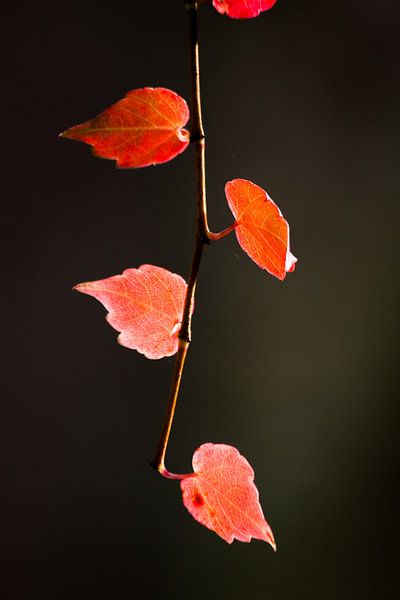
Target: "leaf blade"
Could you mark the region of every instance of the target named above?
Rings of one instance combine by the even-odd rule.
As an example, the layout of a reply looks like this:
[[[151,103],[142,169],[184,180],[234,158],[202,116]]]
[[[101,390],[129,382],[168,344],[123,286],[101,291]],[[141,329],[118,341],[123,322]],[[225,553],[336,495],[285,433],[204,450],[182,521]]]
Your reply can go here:
[[[83,142],[91,145],[93,154],[97,157],[115,160],[118,168],[136,168],[159,164],[169,161],[186,149],[190,140],[189,132],[184,128],[189,118],[189,109],[184,99],[174,92],[165,88],[154,88],[146,87],[128,92],[125,97],[103,111],[98,116],[83,123],[72,127],[60,134],[63,137]]]
[[[127,269],[121,274],[100,280],[78,284],[74,289],[80,292],[95,297],[109,311],[106,317],[107,322],[120,333],[117,340],[121,345],[130,349],[134,349],[151,359],[158,359],[175,354],[178,348],[178,338],[186,293],[187,285],[182,277],[165,269],[151,265],[143,265],[136,269]]]
[[[191,515],[199,522],[216,533],[230,545],[235,539],[244,542],[250,542],[252,538],[263,540],[270,544],[275,551],[276,547],[272,531],[265,519],[259,500],[258,491],[254,483],[254,471],[246,459],[234,447],[224,444],[216,444],[208,443],[198,447],[193,456],[193,473],[183,478],[180,483],[183,497],[183,503]]]
[[[278,207],[261,187],[245,179],[235,179],[225,184],[225,192],[228,204],[236,220],[235,231],[238,242],[242,248],[258,266],[281,280],[285,279],[286,273],[294,270],[297,259],[290,251],[289,226]]]
[[[213,0],[213,5],[218,12],[226,15],[232,18],[239,19],[245,19],[257,17],[262,12],[271,9],[275,4],[277,0]]]

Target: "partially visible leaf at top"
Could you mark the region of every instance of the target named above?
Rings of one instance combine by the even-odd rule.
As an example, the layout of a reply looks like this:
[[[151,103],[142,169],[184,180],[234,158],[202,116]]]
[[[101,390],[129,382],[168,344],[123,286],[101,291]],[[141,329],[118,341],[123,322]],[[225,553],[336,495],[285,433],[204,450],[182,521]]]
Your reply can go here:
[[[137,269],[133,268],[125,270],[123,274],[96,281],[78,284],[75,289],[80,292],[93,296],[102,303],[109,312],[107,316],[108,323],[119,332],[118,341],[121,345],[131,349],[135,349],[150,359],[157,359],[175,354],[178,348],[178,339],[187,287],[186,283],[182,277],[163,268],[151,265],[142,265]]]
[[[95,118],[66,130],[61,136],[90,144],[95,155],[102,158],[115,159],[118,167],[123,168],[144,167],[169,161],[186,149],[190,140],[189,132],[184,128],[189,118],[189,110],[185,100],[173,91],[163,88],[155,88],[148,87],[128,92],[124,98],[102,112]]]
[[[261,187],[245,179],[235,179],[226,183],[225,190],[228,203],[236,219],[235,230],[238,241],[242,248],[252,259],[256,264],[281,280],[285,279],[286,273],[294,271],[297,258],[290,252],[289,231],[289,225],[282,215],[278,207]]]
[[[250,542],[252,538],[262,540],[268,543],[276,550],[275,540],[272,531],[264,517],[259,501],[258,491],[254,483],[254,471],[246,459],[231,445],[207,443],[199,447],[193,455],[193,467],[194,473],[186,476],[180,482],[185,507],[195,519],[216,533],[229,544],[236,539],[243,542]]]
[[[277,0],[213,0],[213,4],[217,11],[232,18],[241,19],[246,19],[256,17],[262,12],[268,10],[274,6]]]

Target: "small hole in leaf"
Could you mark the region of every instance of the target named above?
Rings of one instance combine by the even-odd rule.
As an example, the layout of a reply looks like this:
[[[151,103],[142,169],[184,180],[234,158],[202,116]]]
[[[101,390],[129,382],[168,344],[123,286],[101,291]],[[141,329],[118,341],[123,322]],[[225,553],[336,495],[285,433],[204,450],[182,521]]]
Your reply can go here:
[[[203,497],[198,493],[195,493],[194,497],[193,498],[193,504],[198,507],[202,506],[204,503]]]

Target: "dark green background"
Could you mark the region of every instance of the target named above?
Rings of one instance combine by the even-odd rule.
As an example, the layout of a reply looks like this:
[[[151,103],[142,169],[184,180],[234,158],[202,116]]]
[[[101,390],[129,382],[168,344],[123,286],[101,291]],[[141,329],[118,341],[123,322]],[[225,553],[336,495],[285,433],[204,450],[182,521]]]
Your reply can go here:
[[[227,179],[243,176],[266,188],[291,224],[293,251],[299,259],[297,271],[281,283],[256,267],[240,249],[233,235],[208,249],[201,269],[191,347],[168,456],[171,471],[189,471],[193,451],[204,441],[223,442],[237,446],[253,465],[264,510],[279,543],[276,556],[263,542],[229,545],[191,519],[182,504],[178,484],[162,479],[148,467],[159,437],[174,359],[152,362],[115,344],[116,333],[104,323],[104,310],[97,302],[70,291],[75,283],[106,277],[143,263],[157,264],[187,276],[193,244],[194,191],[192,148],[165,166],[118,172],[112,162],[94,159],[86,146],[56,138],[59,131],[92,117],[132,89],[148,85],[169,87],[188,99],[189,87],[186,16],[179,0],[146,1],[8,2],[2,14],[2,173],[3,309],[2,460],[1,597],[7,600],[37,598],[94,598],[316,600],[395,598],[398,563],[395,558],[398,465],[398,263],[400,7],[397,1],[340,0],[335,2],[279,0],[275,8],[257,19],[241,22],[222,17],[210,7],[201,8],[201,52],[210,224],[217,231],[232,221],[222,190]]]

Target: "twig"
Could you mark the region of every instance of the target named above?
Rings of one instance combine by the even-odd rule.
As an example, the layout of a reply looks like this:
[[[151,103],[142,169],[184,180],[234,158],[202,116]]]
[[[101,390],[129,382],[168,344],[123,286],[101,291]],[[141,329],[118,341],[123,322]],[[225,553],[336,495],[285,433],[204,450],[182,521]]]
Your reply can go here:
[[[191,72],[191,103],[192,125],[191,140],[195,153],[196,212],[196,239],[183,312],[182,323],[179,335],[179,344],[165,417],[157,450],[151,466],[166,478],[175,479],[181,479],[185,476],[171,473],[165,468],[165,457],[174,416],[185,361],[191,338],[191,324],[195,293],[200,265],[204,248],[212,240],[219,240],[235,228],[235,223],[218,234],[209,231],[207,216],[205,164],[205,137],[202,119],[200,84],[199,49],[198,38],[198,8],[199,2],[184,2],[189,21],[190,58]]]

